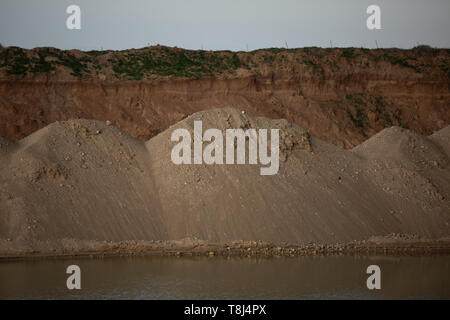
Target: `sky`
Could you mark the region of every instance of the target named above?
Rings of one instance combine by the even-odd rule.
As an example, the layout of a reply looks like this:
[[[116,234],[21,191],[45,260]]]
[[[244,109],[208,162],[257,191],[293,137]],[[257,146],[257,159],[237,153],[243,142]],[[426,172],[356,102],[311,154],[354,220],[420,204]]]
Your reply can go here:
[[[4,46],[18,46],[26,48],[49,46],[65,49],[97,50],[102,49],[120,50],[158,44],[192,49],[244,51],[271,47],[305,47],[309,46],[330,47],[387,47],[410,48],[420,44],[450,48],[450,0],[12,0],[0,0],[0,43]],[[70,14],[66,14],[66,7],[75,4],[81,8],[81,30],[69,30],[66,26],[66,21]],[[369,30],[365,24],[369,16],[366,12],[367,7],[374,4],[381,8],[381,30]]]

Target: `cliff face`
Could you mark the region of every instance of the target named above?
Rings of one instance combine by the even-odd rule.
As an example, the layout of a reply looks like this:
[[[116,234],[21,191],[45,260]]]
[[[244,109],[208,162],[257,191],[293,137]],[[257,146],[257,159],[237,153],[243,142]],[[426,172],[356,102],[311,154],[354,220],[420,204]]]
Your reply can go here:
[[[287,50],[272,49],[238,53],[193,51],[161,47],[153,47],[139,50],[94,52],[62,51],[50,48],[41,48],[28,51],[17,48],[8,48],[0,51],[0,136],[14,140],[18,140],[55,121],[76,118],[108,120],[123,130],[142,140],[146,140],[195,112],[208,109],[230,107],[245,110],[251,115],[286,119],[303,127],[321,139],[346,148],[354,147],[386,127],[397,125],[427,135],[450,124],[450,50],[426,49],[407,50],[320,49],[316,48]]]

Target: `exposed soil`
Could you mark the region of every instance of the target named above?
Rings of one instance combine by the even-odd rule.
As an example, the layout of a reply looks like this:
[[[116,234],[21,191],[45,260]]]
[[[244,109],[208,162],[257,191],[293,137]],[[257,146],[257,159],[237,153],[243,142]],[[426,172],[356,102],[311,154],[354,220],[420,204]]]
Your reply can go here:
[[[354,149],[346,150],[320,140],[308,131],[284,119],[256,118],[240,110],[225,108],[195,113],[144,143],[121,131],[109,122],[78,119],[54,123],[17,142],[0,139],[0,256],[33,256],[104,253],[109,254],[157,252],[178,255],[194,252],[211,255],[223,254],[229,250],[246,255],[245,251],[273,254],[315,254],[358,248],[363,251],[370,247],[383,251],[397,248],[447,250],[450,231],[450,125],[427,137],[399,127],[385,129]],[[171,134],[175,128],[185,128],[192,132],[194,120],[203,120],[203,130],[210,128],[278,128],[280,132],[280,168],[278,174],[271,176],[260,176],[260,165],[176,165],[171,162]]]
[[[304,128],[322,140],[344,148],[355,147],[386,127],[397,126],[410,129],[423,135],[428,135],[450,124],[450,50],[421,47],[412,50],[386,49],[373,50],[353,48],[335,49],[308,48],[298,49],[268,49],[249,52],[209,51],[195,51],[157,46],[137,50],[115,51],[62,51],[52,48],[40,48],[29,50],[11,47],[0,50],[0,136],[17,141],[54,122],[82,118],[109,121],[132,136],[145,141],[197,111],[228,107],[244,110],[252,116],[262,116],[274,119],[283,118]]]
[[[169,256],[173,257],[196,256],[206,256],[210,257],[223,256],[228,257],[232,256],[247,257],[272,257],[283,256],[287,257],[333,255],[382,255],[405,256],[445,254],[450,254],[450,239],[445,239],[437,241],[419,240],[402,241],[397,238],[392,239],[388,235],[384,241],[379,241],[372,239],[340,244],[320,244],[312,243],[305,245],[297,245],[282,243],[275,244],[258,241],[237,241],[223,244],[211,243],[204,241],[186,239],[179,241],[125,241],[121,242],[101,241],[66,241],[67,246],[43,252],[32,250],[10,249],[0,254],[0,261],[60,258],[96,258],[126,256]]]

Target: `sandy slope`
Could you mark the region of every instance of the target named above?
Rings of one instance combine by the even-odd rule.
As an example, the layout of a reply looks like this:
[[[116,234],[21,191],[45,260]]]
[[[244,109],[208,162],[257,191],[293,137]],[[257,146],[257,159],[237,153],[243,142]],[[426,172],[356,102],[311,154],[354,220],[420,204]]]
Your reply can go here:
[[[0,253],[26,249],[49,252],[84,241],[165,240],[198,239],[221,243],[237,240],[260,240],[277,243],[286,242],[296,244],[315,242],[331,244],[397,233],[430,239],[436,239],[450,236],[450,173],[449,168],[450,126],[429,137],[425,137],[397,127],[386,129],[353,150],[344,150],[311,136],[303,129],[286,121],[251,117],[234,109],[216,109],[197,113],[183,120],[145,143],[99,121],[75,120],[54,123],[15,143],[4,139],[0,140]],[[260,165],[174,165],[169,158],[174,143],[169,140],[175,127],[193,129],[193,120],[203,120],[203,128],[280,128],[281,160],[278,175],[260,176]]]

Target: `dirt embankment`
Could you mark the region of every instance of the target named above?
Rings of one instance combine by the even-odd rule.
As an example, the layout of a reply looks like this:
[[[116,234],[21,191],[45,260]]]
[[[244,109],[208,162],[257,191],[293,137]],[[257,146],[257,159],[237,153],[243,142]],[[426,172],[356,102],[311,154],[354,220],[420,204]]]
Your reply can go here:
[[[53,122],[81,118],[107,120],[134,137],[145,141],[197,111],[228,107],[244,110],[251,115],[272,118],[284,118],[305,128],[320,139],[345,148],[352,148],[385,128],[395,125],[427,135],[450,124],[450,50],[419,48],[411,50],[386,49],[370,50],[349,48],[343,49],[328,49],[310,48],[286,50],[280,49],[269,49],[250,52],[220,52],[194,51],[163,47],[151,47],[138,50],[115,51],[62,51],[52,48],[25,50],[18,48],[7,48],[0,51],[0,135],[16,141]]]
[[[15,143],[6,139],[0,140],[0,253],[4,255],[37,254],[46,255],[70,253],[162,251],[172,253],[205,251],[214,254],[246,250],[250,252],[298,254],[370,247],[384,248],[394,241],[401,247],[410,247],[417,243],[431,243],[448,247],[450,232],[450,134],[450,126],[428,137],[397,127],[386,129],[352,150],[345,150],[320,140],[302,128],[287,121],[253,117],[234,109],[216,109],[193,114],[145,143],[104,122],[81,120],[54,123]],[[203,121],[203,130],[210,128],[280,128],[280,169],[275,176],[260,176],[260,165],[176,165],[171,162],[171,134],[176,127],[192,130],[195,119]]]

